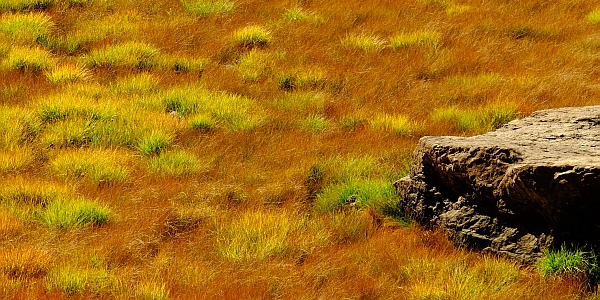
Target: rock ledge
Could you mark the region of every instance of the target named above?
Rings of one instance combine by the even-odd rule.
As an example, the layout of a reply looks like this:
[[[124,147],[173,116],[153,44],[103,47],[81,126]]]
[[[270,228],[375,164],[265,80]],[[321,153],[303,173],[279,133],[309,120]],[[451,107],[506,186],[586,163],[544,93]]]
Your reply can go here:
[[[598,245],[600,241],[600,106],[589,106],[546,110],[535,112],[529,117],[513,121],[493,132],[473,137],[422,137],[414,151],[410,175],[395,182],[402,205],[408,215],[422,225],[443,228],[455,244],[506,255],[525,263],[531,263],[541,256],[543,249],[562,244]]]

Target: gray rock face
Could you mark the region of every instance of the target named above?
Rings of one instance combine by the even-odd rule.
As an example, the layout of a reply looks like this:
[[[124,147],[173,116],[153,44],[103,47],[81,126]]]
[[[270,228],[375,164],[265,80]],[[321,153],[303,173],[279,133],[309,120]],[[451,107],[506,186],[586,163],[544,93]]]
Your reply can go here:
[[[402,205],[409,216],[423,225],[443,228],[457,245],[503,254],[525,263],[531,263],[541,256],[543,250],[553,245],[576,243],[582,245],[600,245],[600,106],[552,109],[535,112],[529,117],[513,121],[496,131],[473,137],[422,137],[414,152],[410,175],[397,181],[395,185],[401,197]]]

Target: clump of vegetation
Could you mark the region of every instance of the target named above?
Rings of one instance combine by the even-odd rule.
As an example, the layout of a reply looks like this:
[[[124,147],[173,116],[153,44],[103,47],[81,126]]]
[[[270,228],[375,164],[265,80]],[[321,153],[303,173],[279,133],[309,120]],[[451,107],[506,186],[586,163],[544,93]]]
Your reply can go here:
[[[592,24],[600,24],[600,9],[596,9],[589,13],[586,17],[588,21]]]
[[[390,38],[390,45],[393,50],[399,50],[399,49],[415,47],[422,48],[428,50],[435,50],[439,49],[442,44],[442,37],[440,33],[433,31],[417,31],[415,32],[405,33],[401,33]]]
[[[7,69],[27,71],[43,71],[50,70],[55,66],[55,62],[50,52],[37,46],[26,47],[16,46],[14,45],[0,65],[2,68]]]
[[[425,131],[422,125],[410,120],[406,116],[398,115],[381,114],[375,116],[371,121],[370,119],[370,124],[373,129],[392,132],[392,133],[403,136],[407,136],[418,135]]]
[[[80,62],[84,65],[91,68],[98,67],[123,67],[133,69],[151,69],[155,64],[158,53],[158,49],[149,44],[137,42],[127,42],[121,44],[109,45],[101,49],[94,50],[81,58]]]
[[[537,266],[539,272],[545,277],[568,276],[572,277],[583,276],[586,281],[590,284],[597,284],[597,282],[600,277],[600,266],[597,254],[593,251],[585,251],[584,249],[576,247],[568,248],[563,245],[560,249],[554,250],[546,250],[542,259]]]
[[[212,15],[216,15],[230,13],[234,10],[235,6],[235,2],[227,0],[201,0],[187,1],[183,0],[182,2],[186,11],[191,14],[198,17],[207,17]]]
[[[382,51],[386,46],[386,41],[378,36],[365,33],[359,34],[350,34],[341,39],[341,43],[344,48],[350,49],[359,50],[366,53],[376,53]]]
[[[271,32],[266,29],[262,26],[258,25],[251,25],[236,30],[233,34],[233,40],[235,44],[239,46],[251,48],[256,47],[262,47],[267,45],[272,42]]]
[[[129,173],[128,169],[124,166],[128,159],[126,154],[113,150],[97,150],[82,149],[74,151],[70,150],[60,154],[50,162],[52,168],[56,173],[65,178],[77,178],[84,177],[95,184],[107,184],[124,182],[128,179]]]
[[[173,136],[169,134],[162,131],[152,131],[142,136],[138,142],[137,148],[142,154],[147,155],[153,155],[158,154],[165,150],[172,144],[173,140]]]
[[[21,44],[26,44],[42,43],[46,42],[49,38],[54,25],[50,20],[50,17],[44,13],[34,13],[22,14],[8,13],[0,16],[0,34],[6,34],[14,43]]]
[[[171,151],[167,152],[162,152],[157,156],[151,157],[148,163],[148,166],[151,171],[167,176],[179,177],[183,176],[192,175],[200,171],[202,167],[200,160],[192,154],[182,151]]]
[[[496,129],[508,122],[519,117],[518,111],[516,107],[511,105],[496,105],[494,106],[485,107],[475,110],[469,110],[461,109],[455,106],[435,110],[432,115],[432,120],[439,122],[447,122],[453,125],[459,131],[466,133],[481,133]]]
[[[53,84],[69,84],[77,82],[83,82],[89,80],[91,75],[89,71],[85,68],[77,65],[65,64],[66,65],[61,65],[54,68],[50,71],[46,73],[46,77],[49,82]]]
[[[74,199],[68,202],[58,201],[54,201],[50,203],[45,207],[39,210],[35,213],[35,217],[40,224],[53,228],[63,229],[92,225],[101,225],[109,221],[110,210],[107,206],[103,205],[83,199]]]

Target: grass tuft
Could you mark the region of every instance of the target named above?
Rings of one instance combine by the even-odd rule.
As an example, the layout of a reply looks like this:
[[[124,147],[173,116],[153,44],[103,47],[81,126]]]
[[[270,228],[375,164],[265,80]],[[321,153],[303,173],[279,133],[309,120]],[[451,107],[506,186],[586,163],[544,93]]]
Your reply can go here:
[[[14,43],[29,45],[27,44],[42,43],[47,41],[54,26],[53,22],[50,21],[50,17],[44,13],[37,13],[19,14],[10,13],[0,16],[0,34],[7,34]]]
[[[28,10],[31,9],[44,9],[54,4],[57,0],[0,0],[0,12],[5,11],[11,11],[15,12]]]
[[[350,34],[341,39],[341,44],[344,48],[349,49],[358,50],[367,53],[377,53],[381,51],[386,48],[387,44],[385,40],[375,35],[364,33],[359,34]]]
[[[148,162],[149,170],[166,176],[179,177],[195,174],[201,170],[201,163],[197,157],[184,151],[170,151],[168,152],[162,152],[157,156],[151,157]]]
[[[392,37],[390,40],[391,49],[396,50],[413,47],[422,48],[428,50],[435,50],[439,49],[442,44],[442,37],[440,33],[433,31],[415,31],[417,32],[405,33],[401,33]]]
[[[35,219],[41,224],[48,227],[60,229],[66,229],[76,227],[80,227],[92,225],[97,226],[103,225],[109,221],[110,210],[107,206],[103,205],[83,199],[72,199],[69,201],[54,201],[50,203],[44,208],[38,210],[35,214]]]
[[[220,15],[230,13],[234,11],[235,7],[235,2],[228,0],[194,0],[190,1],[182,0],[183,5],[186,11],[190,14],[199,17],[208,17],[214,15]]]
[[[162,131],[151,131],[140,138],[137,145],[137,149],[143,154],[148,156],[153,155],[159,154],[166,149],[172,144],[173,140],[173,136],[169,134]]]
[[[543,277],[554,276],[559,276],[563,275],[572,276],[584,275],[584,276],[597,278],[600,274],[600,266],[597,255],[592,251],[585,251],[580,248],[569,249],[563,245],[559,250],[544,251],[544,256],[537,266],[538,270]]]
[[[374,117],[370,122],[371,127],[376,130],[388,131],[401,136],[409,136],[422,134],[424,131],[423,125],[418,124],[410,120],[406,116],[398,115],[381,114]]]
[[[482,133],[496,129],[508,122],[519,117],[519,114],[515,105],[491,105],[476,110],[460,108],[454,106],[435,110],[432,115],[432,120],[438,122],[446,122],[451,124],[459,131],[465,133]]]
[[[590,23],[595,25],[600,24],[600,9],[595,9],[586,16],[587,19]]]
[[[137,42],[125,42],[125,43],[114,45],[109,45],[103,48],[91,51],[90,53],[83,56],[80,60],[81,63],[86,66],[91,68],[98,67],[122,67],[132,69],[151,69],[155,64],[159,50],[148,44]]]
[[[126,155],[120,152],[113,150],[102,150],[81,149],[73,151],[67,151],[60,154],[50,162],[52,169],[61,176],[65,178],[75,178],[84,177],[89,180],[94,184],[107,184],[124,182],[128,179],[129,173],[128,169],[122,165],[128,161]]]
[[[88,81],[91,77],[90,71],[81,66],[75,65],[68,64],[64,65],[60,65],[45,73],[48,81],[52,84],[58,85],[61,84],[69,84],[77,82]]]
[[[2,68],[7,69],[29,71],[44,71],[52,69],[54,67],[55,63],[50,52],[37,46],[29,47],[14,46],[0,65]]]
[[[272,39],[270,31],[259,25],[250,25],[245,27],[235,30],[232,37],[235,44],[242,47],[252,48],[255,47],[262,47],[267,45],[271,43]]]

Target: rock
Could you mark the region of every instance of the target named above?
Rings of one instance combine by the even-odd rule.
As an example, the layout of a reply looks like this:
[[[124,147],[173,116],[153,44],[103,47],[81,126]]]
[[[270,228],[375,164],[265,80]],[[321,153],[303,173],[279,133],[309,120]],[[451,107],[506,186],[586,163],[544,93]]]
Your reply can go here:
[[[426,226],[442,228],[456,245],[483,250],[505,255],[525,263],[533,263],[540,257],[544,249],[563,244],[600,245],[600,106],[552,109],[535,112],[529,117],[513,121],[493,132],[473,137],[422,137],[414,151],[410,174],[395,183],[401,199],[402,206],[409,217]]]

